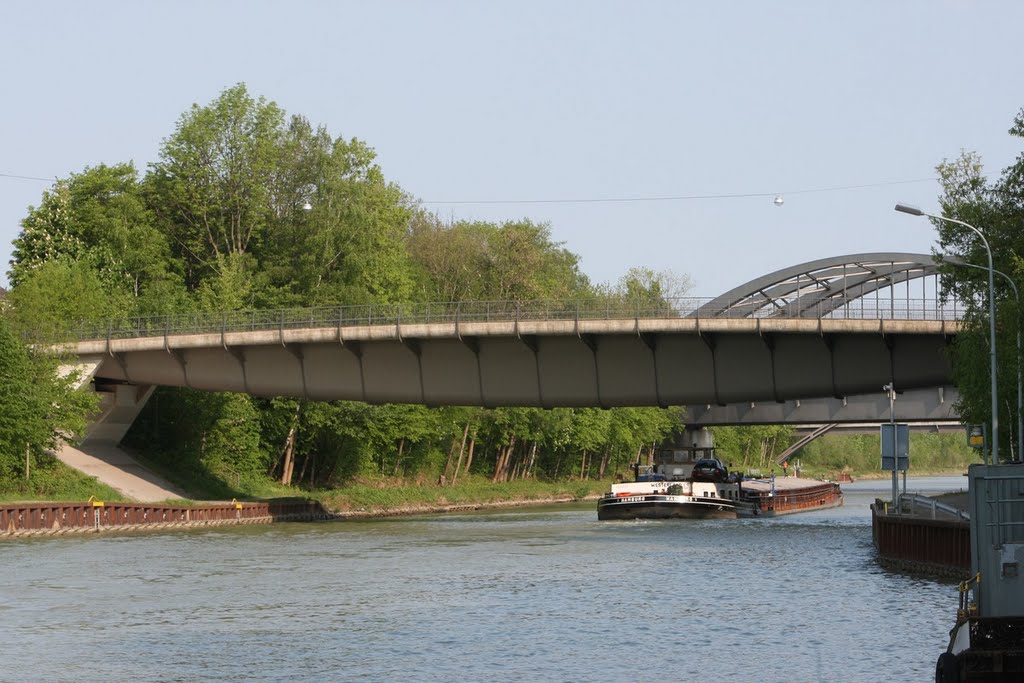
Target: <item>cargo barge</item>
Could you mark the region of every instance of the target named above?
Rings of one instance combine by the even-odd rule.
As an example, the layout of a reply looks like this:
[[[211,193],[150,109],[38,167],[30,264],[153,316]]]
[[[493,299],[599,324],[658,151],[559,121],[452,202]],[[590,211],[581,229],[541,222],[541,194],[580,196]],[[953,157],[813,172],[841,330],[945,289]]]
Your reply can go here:
[[[747,478],[728,471],[727,467],[714,456],[713,447],[663,448],[656,453],[654,465],[633,465],[634,481],[617,483],[598,500],[598,520],[694,518],[728,518],[782,515],[840,506],[843,502],[842,491],[837,483],[794,477]]]
[[[623,519],[711,518],[730,518],[763,516],[770,517],[842,506],[843,494],[837,483],[791,477],[768,479],[745,479],[737,477],[725,482],[653,479],[650,474],[640,474],[634,482],[613,484],[610,490],[598,500],[598,516],[600,520]]]

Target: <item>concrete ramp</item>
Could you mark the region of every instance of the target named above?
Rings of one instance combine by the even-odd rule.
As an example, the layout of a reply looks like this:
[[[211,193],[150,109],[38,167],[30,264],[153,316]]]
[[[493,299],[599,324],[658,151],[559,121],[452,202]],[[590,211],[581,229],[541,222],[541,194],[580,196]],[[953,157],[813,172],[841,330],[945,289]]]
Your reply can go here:
[[[183,499],[187,497],[184,493],[146,469],[124,451],[114,444],[94,441],[77,446],[65,445],[57,452],[57,457],[67,465],[88,475],[96,477],[99,481],[115,489],[133,500],[140,502],[159,502],[171,499]]]

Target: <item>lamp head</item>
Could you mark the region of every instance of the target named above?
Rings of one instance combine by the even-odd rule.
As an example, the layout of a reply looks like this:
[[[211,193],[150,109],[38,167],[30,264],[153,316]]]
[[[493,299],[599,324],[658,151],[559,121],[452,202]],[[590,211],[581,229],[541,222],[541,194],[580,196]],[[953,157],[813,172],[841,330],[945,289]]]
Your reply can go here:
[[[911,206],[899,203],[894,206],[896,211],[916,216],[924,216],[925,214],[922,210],[916,207]]]

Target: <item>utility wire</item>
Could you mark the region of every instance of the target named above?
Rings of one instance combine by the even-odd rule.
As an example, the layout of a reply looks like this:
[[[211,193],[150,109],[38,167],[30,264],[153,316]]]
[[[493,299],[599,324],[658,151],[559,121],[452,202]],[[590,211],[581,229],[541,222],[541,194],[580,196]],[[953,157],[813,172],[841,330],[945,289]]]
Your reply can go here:
[[[31,180],[49,182],[55,181],[55,178],[45,178],[39,177],[18,175],[5,173],[0,172],[0,177],[13,179],[26,180]]]
[[[539,199],[479,200],[423,200],[422,204],[460,205],[479,204],[560,204],[614,203],[680,201],[695,200],[770,197],[801,194],[829,192],[935,181],[935,177],[881,182],[864,184],[810,188],[778,192],[730,193],[718,194],[633,197]]]
[[[632,203],[637,202],[655,202],[770,197],[851,190],[936,181],[934,177],[891,181],[862,184],[799,189],[779,192],[725,193],[720,194],[629,197],[534,199],[495,199],[473,200],[421,200],[421,204],[444,205],[550,204]],[[12,179],[54,182],[56,178],[49,178],[12,174],[0,172],[0,177]]]

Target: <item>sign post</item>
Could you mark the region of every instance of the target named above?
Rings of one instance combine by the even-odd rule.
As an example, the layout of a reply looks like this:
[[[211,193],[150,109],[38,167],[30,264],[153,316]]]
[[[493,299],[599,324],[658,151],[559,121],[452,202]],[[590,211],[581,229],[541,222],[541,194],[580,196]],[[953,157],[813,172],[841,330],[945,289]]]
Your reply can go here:
[[[972,448],[977,449],[982,451],[983,459],[987,448],[987,425],[983,424],[971,424],[966,427],[967,439],[967,445]]]
[[[880,425],[881,469],[892,471],[892,501],[900,513],[898,472],[906,472],[909,468],[909,424],[896,424],[894,412],[895,390],[891,383],[883,387],[887,392],[890,403],[890,423]]]

